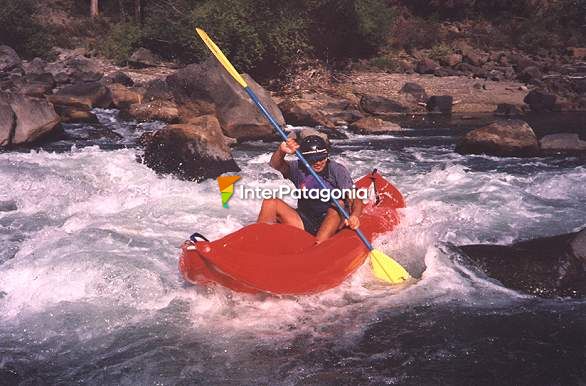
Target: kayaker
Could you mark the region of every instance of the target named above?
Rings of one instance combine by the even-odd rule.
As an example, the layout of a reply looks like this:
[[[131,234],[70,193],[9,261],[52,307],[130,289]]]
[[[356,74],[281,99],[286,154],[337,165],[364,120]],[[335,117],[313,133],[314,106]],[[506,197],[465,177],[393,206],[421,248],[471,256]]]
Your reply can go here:
[[[257,223],[273,223],[277,222],[294,226],[304,230],[316,236],[316,242],[320,243],[333,235],[345,225],[352,229],[359,227],[360,223],[358,217],[362,210],[363,204],[361,199],[355,199],[339,200],[340,204],[346,208],[350,214],[349,220],[345,220],[332,203],[323,201],[319,199],[299,198],[297,210],[293,208],[279,198],[264,199],[258,218]],[[320,135],[308,135],[301,140],[299,144],[294,138],[289,138],[286,142],[282,142],[278,148],[273,154],[269,163],[272,168],[278,171],[286,178],[292,181],[297,189],[321,189],[315,178],[306,169],[300,160],[285,161],[286,154],[294,154],[297,148],[320,177],[329,189],[352,189],[353,183],[349,171],[342,165],[329,159],[329,147],[327,143]]]

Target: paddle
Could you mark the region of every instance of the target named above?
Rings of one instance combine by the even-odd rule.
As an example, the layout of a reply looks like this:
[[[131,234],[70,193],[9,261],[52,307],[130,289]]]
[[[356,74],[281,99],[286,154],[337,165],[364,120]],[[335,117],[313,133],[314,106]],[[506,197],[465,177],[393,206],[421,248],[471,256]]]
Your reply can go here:
[[[376,277],[390,283],[400,283],[410,278],[408,272],[398,263],[393,259],[382,252],[373,248],[360,229],[356,227],[355,232],[371,253],[370,254],[373,272]],[[197,33],[206,45],[231,76],[241,85],[260,111],[267,119],[283,140],[287,142],[287,136],[275,119],[265,108],[256,95],[218,47],[202,29],[196,28]],[[320,185],[322,189],[327,189],[326,185],[305,159],[299,150],[295,150],[295,154]],[[347,220],[350,217],[346,210],[340,205],[338,201],[332,198],[332,202]]]

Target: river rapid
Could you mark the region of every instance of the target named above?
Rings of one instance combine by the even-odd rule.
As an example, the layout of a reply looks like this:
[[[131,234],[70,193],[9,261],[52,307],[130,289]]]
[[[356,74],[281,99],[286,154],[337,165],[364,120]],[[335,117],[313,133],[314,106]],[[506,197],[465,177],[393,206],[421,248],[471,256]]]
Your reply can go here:
[[[195,230],[214,240],[254,221],[261,202],[232,197],[229,210],[222,207],[216,181],[196,183],[158,176],[137,160],[141,151],[131,146],[140,133],[157,126],[118,122],[114,111],[98,111],[102,124],[121,135],[115,140],[62,141],[45,150],[0,153],[0,384],[229,384],[293,385],[298,384],[515,384],[574,385],[586,383],[586,301],[567,299],[546,300],[510,291],[475,268],[454,246],[472,243],[508,244],[514,241],[574,231],[584,226],[586,217],[586,164],[578,158],[503,158],[457,155],[453,150],[459,129],[411,129],[399,134],[370,137],[349,134],[349,140],[335,140],[333,158],[348,167],[355,179],[376,168],[402,191],[407,201],[398,229],[375,240],[374,245],[403,264],[419,280],[404,286],[386,287],[375,280],[366,264],[338,288],[310,296],[241,295],[220,287],[203,288],[185,283],[177,269],[179,246]],[[276,144],[256,142],[239,145],[233,152],[244,184],[250,187],[278,187],[284,181],[266,165]],[[65,131],[81,138],[88,129],[82,125],[68,125]]]

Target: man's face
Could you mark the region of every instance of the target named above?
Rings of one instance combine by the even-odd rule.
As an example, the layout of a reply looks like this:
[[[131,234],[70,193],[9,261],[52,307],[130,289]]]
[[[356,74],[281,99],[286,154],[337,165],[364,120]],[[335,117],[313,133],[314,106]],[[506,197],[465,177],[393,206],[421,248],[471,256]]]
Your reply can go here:
[[[327,158],[325,158],[325,159],[313,162],[311,165],[315,172],[319,172],[318,173],[324,170],[327,162]]]

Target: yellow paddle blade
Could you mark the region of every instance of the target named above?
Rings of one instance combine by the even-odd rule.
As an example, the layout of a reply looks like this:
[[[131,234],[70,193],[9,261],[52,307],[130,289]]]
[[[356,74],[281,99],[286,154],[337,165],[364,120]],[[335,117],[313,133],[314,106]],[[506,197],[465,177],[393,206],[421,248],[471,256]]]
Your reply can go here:
[[[371,263],[373,274],[379,279],[392,284],[399,284],[409,279],[410,277],[409,273],[398,263],[396,261],[379,250],[373,249],[370,253]]]
[[[237,71],[222,52],[218,47],[211,39],[206,32],[199,28],[195,28],[197,33],[207,46],[213,54],[228,72],[242,87],[246,88],[247,84],[240,74]]]

